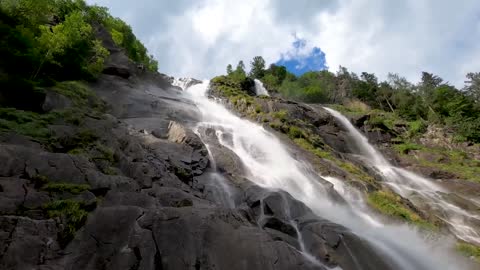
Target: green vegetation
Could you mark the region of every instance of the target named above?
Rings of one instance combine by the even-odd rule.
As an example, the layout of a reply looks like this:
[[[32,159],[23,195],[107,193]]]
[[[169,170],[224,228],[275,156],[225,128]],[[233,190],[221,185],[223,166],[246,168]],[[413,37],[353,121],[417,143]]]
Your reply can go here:
[[[76,231],[84,225],[87,219],[88,213],[91,209],[88,208],[84,203],[72,200],[58,200],[49,203],[43,206],[43,208],[46,212],[50,218],[60,218],[64,226],[63,230],[59,236],[61,245],[66,245],[69,241],[73,239]]]
[[[457,245],[457,250],[461,253],[466,256],[474,259],[478,262],[480,262],[480,247],[467,243],[463,242],[459,242]]]
[[[48,125],[52,123],[58,115],[54,113],[52,114],[40,114],[32,112],[20,110],[17,110],[13,108],[0,108],[0,131],[10,131],[42,141],[47,141],[51,136],[51,132],[48,128]]]
[[[49,87],[61,81],[95,80],[102,71],[106,59],[110,54],[96,35],[99,28],[103,26],[124,49],[133,61],[143,65],[148,69],[157,71],[157,62],[147,52],[145,48],[134,36],[130,27],[120,20],[109,15],[107,9],[96,6],[89,6],[82,0],[2,0],[0,4],[0,53],[2,61],[0,61],[0,106],[33,111],[41,111],[41,103],[44,97],[44,93],[40,87]]]
[[[65,192],[67,192],[75,195],[78,194],[82,193],[82,192],[90,189],[90,185],[81,184],[61,183],[48,183],[42,188],[45,190],[52,193]]]
[[[405,221],[419,226],[425,228],[433,229],[436,227],[434,225],[423,219],[417,214],[410,209],[406,208],[401,201],[401,198],[395,194],[389,191],[376,191],[368,194],[368,204],[382,213],[389,216],[400,219]]]
[[[439,77],[427,72],[423,72],[421,80],[418,84],[414,84],[396,74],[389,74],[386,80],[381,83],[374,74],[364,72],[359,75],[349,71],[344,67],[340,67],[336,74],[326,70],[307,72],[298,77],[288,72],[284,66],[271,65],[265,69],[265,61],[257,55],[251,63],[250,77],[261,79],[268,90],[272,92],[279,92],[283,97],[309,103],[330,103],[333,107],[350,116],[359,116],[366,113],[370,113],[369,123],[379,127],[394,130],[402,127],[409,130],[405,135],[410,138],[417,136],[426,130],[427,123],[431,123],[444,126],[455,131],[459,140],[480,143],[480,73],[468,73],[466,84],[463,89],[458,89],[449,84]],[[246,79],[243,64],[234,71],[230,67],[226,73],[239,81]],[[337,106],[341,103],[345,106]]]
[[[408,154],[410,151],[415,150],[419,150],[424,148],[420,145],[411,143],[404,143],[400,144],[394,145],[394,147],[399,153],[404,154]]]
[[[451,173],[462,179],[475,182],[480,182],[480,161],[475,159],[465,152],[458,150],[453,150],[437,147],[431,147],[427,148],[412,144],[399,144],[394,147],[402,154],[406,154],[411,150],[417,150],[418,152],[415,156],[405,155],[405,157],[422,166]]]

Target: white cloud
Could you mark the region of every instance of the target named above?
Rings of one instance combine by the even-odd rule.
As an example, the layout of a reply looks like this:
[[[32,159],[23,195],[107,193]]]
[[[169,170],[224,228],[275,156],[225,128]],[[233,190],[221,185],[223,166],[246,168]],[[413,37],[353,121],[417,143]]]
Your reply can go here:
[[[381,79],[389,72],[397,72],[412,80],[418,80],[421,71],[432,72],[460,86],[467,71],[480,71],[480,43],[480,26],[479,22],[480,2],[475,0],[443,1],[428,0],[424,1],[408,0],[403,1],[371,0],[293,1],[255,0],[232,1],[212,0],[191,0],[173,1],[137,0],[134,4],[126,0],[90,0],[111,8],[113,14],[126,20],[159,61],[160,71],[175,76],[191,76],[204,78],[223,73],[228,62],[234,64],[242,58],[246,63],[256,55],[262,55],[269,62],[273,62],[290,49],[295,34],[307,40],[308,47],[319,46],[326,54],[327,64],[335,70],[340,64],[356,72],[366,71],[376,73]]]

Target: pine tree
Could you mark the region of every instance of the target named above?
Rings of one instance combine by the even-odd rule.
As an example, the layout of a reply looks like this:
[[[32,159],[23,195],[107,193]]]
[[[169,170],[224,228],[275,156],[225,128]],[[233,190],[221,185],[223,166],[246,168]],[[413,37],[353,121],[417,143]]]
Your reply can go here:
[[[251,68],[250,77],[259,79],[263,77],[265,74],[265,60],[260,56],[255,56],[252,61],[251,64]]]

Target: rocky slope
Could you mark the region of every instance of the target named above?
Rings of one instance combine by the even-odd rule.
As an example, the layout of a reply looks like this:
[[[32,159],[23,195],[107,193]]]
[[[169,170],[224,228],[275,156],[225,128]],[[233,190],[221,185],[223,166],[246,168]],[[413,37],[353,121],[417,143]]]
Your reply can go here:
[[[446,214],[441,209],[433,209],[416,197],[414,202],[403,196],[396,194],[377,172],[358,156],[359,148],[348,136],[348,131],[320,105],[296,103],[278,98],[256,97],[247,89],[224,75],[212,80],[211,95],[223,100],[226,106],[240,115],[258,123],[278,134],[300,158],[316,165],[316,169],[324,175],[332,175],[361,190],[370,206],[388,218],[384,222],[407,222],[428,230],[447,233],[449,225],[446,221]],[[477,178],[478,164],[477,158],[479,146],[455,143],[451,136],[439,130],[433,131],[431,127],[426,133],[413,134],[412,129],[405,123],[395,122],[390,115],[381,115],[377,112],[357,112],[353,113],[344,107],[336,106],[336,108],[351,116],[351,121],[379,148],[392,164],[409,169],[433,180],[437,184],[450,190],[441,194],[443,201],[469,211],[472,215],[464,218],[471,219],[470,225],[478,229],[480,224],[476,223],[474,217],[480,214],[476,202],[480,186]],[[461,242],[458,249],[469,248],[468,256],[478,257],[480,248]]]

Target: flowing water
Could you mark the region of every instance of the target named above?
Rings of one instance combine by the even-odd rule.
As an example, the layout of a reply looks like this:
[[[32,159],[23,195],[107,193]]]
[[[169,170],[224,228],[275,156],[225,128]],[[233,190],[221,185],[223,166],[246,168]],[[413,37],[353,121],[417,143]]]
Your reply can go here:
[[[257,79],[254,79],[255,87],[255,91],[257,96],[263,95],[268,96],[269,96],[268,92],[261,81]]]
[[[477,229],[480,225],[480,216],[475,213],[471,213],[452,203],[445,200],[445,196],[449,191],[430,180],[408,171],[391,165],[378,150],[369,143],[367,138],[356,129],[347,118],[340,113],[330,108],[324,108],[334,117],[347,129],[354,143],[358,147],[366,162],[382,174],[385,181],[395,191],[402,196],[410,199],[411,201],[426,204],[437,213],[440,218],[449,225],[450,231],[457,237],[465,241],[480,245],[480,233]],[[470,201],[466,198],[461,198],[471,204],[480,207],[476,201]]]
[[[430,242],[409,226],[403,225],[384,225],[375,218],[368,210],[360,194],[345,186],[341,180],[330,177],[322,177],[313,171],[309,165],[294,158],[280,140],[261,126],[236,116],[220,104],[207,98],[209,81],[186,88],[187,94],[196,104],[202,115],[202,122],[198,125],[214,129],[218,135],[229,134],[230,140],[219,140],[219,143],[233,151],[242,161],[247,171],[247,178],[258,185],[269,189],[286,191],[295,198],[303,202],[319,216],[346,227],[369,242],[373,246],[382,251],[398,269],[465,269],[446,245],[448,241],[440,241]],[[332,183],[335,189],[345,200],[347,204],[337,203],[329,199],[328,190],[323,184],[327,181]]]

